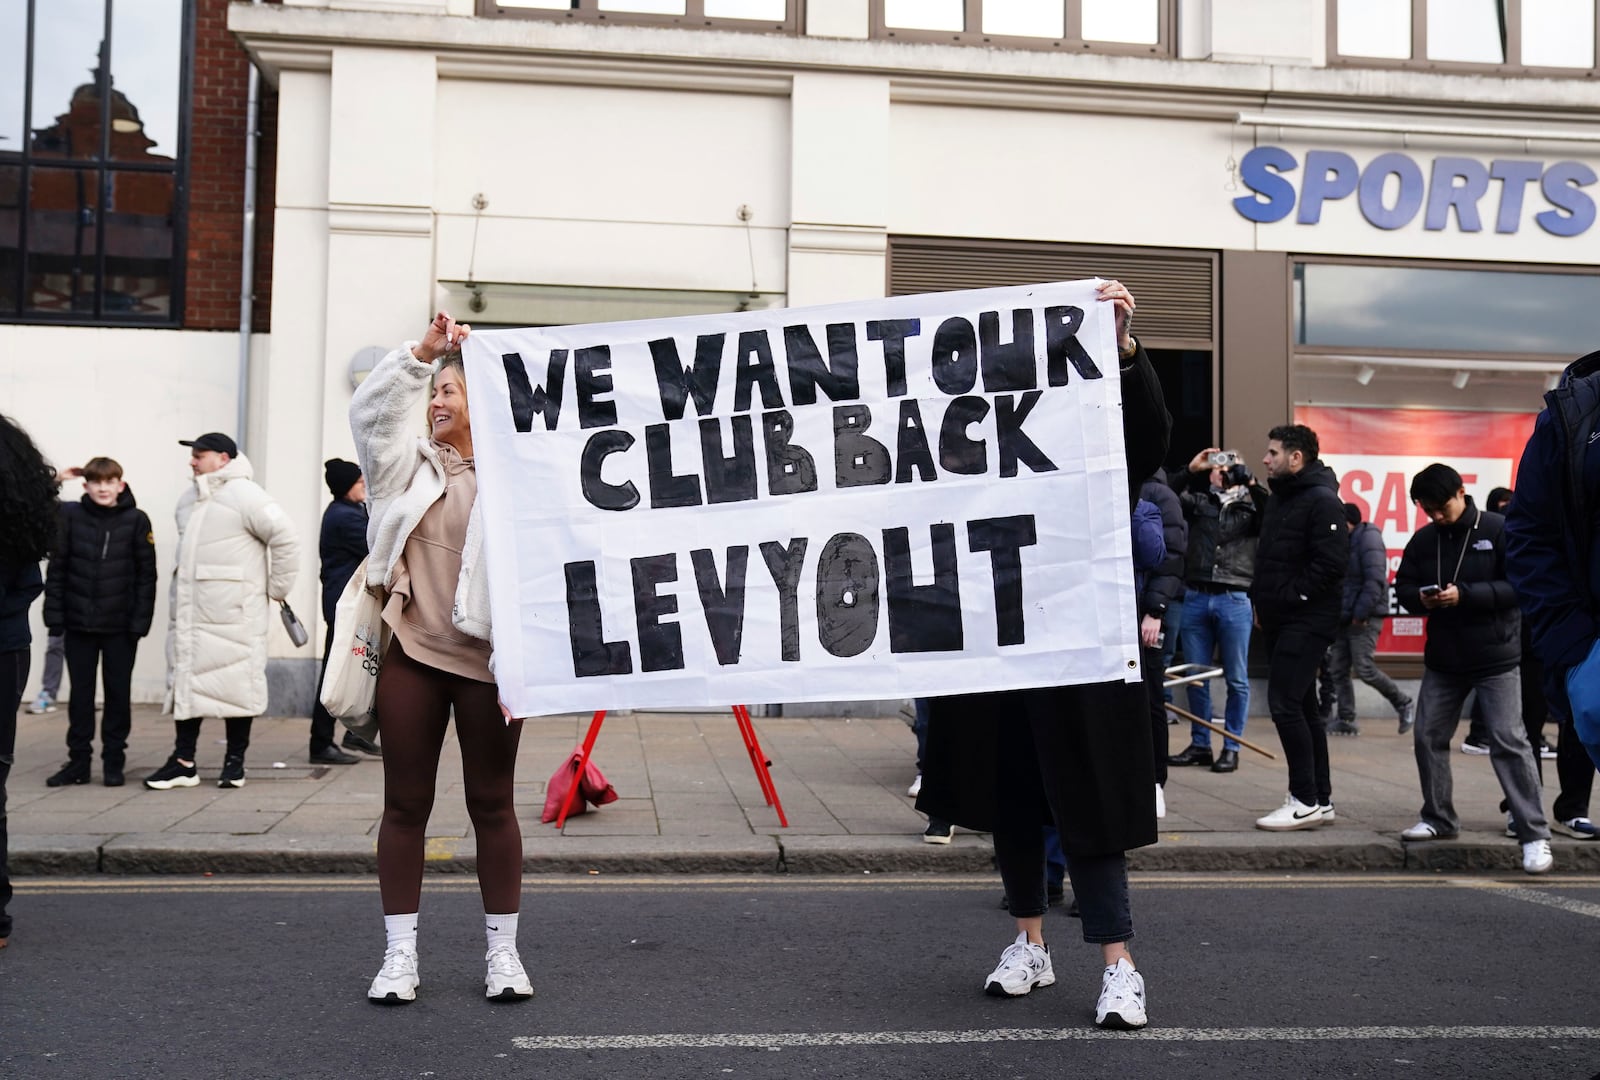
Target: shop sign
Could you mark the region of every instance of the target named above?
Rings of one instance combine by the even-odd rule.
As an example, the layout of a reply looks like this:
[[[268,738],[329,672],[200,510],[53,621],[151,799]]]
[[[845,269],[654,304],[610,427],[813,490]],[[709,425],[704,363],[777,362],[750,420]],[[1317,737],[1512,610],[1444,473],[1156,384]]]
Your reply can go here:
[[[1318,225],[1325,203],[1354,197],[1363,217],[1376,228],[1393,231],[1408,226],[1422,213],[1424,230],[1441,231],[1453,224],[1460,232],[1480,233],[1490,217],[1496,233],[1513,234],[1521,227],[1526,205],[1549,204],[1532,216],[1539,227],[1553,236],[1580,236],[1596,222],[1595,200],[1584,190],[1597,182],[1597,172],[1586,163],[1568,160],[1551,163],[1522,159],[1495,159],[1486,164],[1474,158],[1447,156],[1434,157],[1426,168],[1406,153],[1386,151],[1362,166],[1347,152],[1317,149],[1306,152],[1303,171],[1294,153],[1277,146],[1259,146],[1246,153],[1239,165],[1240,179],[1253,194],[1233,199],[1234,209],[1251,222],[1269,224],[1285,219],[1299,207],[1295,220],[1302,225]],[[1499,181],[1497,194],[1491,194],[1491,181]],[[1530,185],[1538,194],[1529,199]]]

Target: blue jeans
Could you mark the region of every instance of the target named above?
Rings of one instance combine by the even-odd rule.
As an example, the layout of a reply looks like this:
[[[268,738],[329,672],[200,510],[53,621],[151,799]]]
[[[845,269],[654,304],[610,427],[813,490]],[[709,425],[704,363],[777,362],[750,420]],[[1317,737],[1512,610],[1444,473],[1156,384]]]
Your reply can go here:
[[[1218,656],[1227,688],[1224,727],[1232,737],[1243,734],[1248,712],[1250,690],[1247,669],[1247,657],[1252,626],[1252,608],[1247,593],[1241,590],[1215,594],[1191,589],[1185,597],[1181,629],[1184,658],[1187,663],[1210,664],[1214,654]],[[1188,686],[1189,710],[1200,719],[1213,720],[1209,681]],[[1192,745],[1210,749],[1211,734],[1206,728],[1191,724]],[[1238,743],[1230,738],[1224,740],[1224,749],[1237,751]]]

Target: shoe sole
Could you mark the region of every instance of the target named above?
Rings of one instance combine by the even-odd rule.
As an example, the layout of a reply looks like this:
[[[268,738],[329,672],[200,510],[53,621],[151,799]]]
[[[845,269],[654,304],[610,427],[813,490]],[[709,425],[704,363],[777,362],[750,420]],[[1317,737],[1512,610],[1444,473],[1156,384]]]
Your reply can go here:
[[[218,788],[231,789],[241,789],[246,786],[246,779],[231,780],[219,779],[217,784]]]
[[[1110,1012],[1102,1019],[1096,1021],[1096,1026],[1109,1030],[1139,1030],[1148,1025],[1147,1018],[1136,1021],[1130,1021],[1124,1018],[1120,1013]]]
[[[1449,834],[1435,833],[1423,836],[1408,836],[1401,834],[1399,838],[1408,843],[1426,842],[1438,840],[1454,840],[1459,838],[1459,834]]]
[[[1324,823],[1320,814],[1302,821],[1285,824],[1264,824],[1258,820],[1255,824],[1256,828],[1263,831],[1279,832],[1298,831],[1315,828]]]
[[[391,991],[382,997],[374,997],[369,992],[368,1001],[374,1004],[388,1006],[395,1006],[409,1004],[415,1001],[415,989],[407,997],[395,991]]]
[[[1033,989],[1054,985],[1055,981],[1053,975],[1047,975],[1030,983],[1022,989],[1014,992],[1006,989],[998,980],[991,980],[985,986],[985,993],[990,996],[997,997],[1019,997],[1028,995]]]
[[[91,777],[87,775],[81,778],[62,781],[56,781],[53,779],[47,779],[47,787],[55,788],[69,786],[88,785],[91,781]]]
[[[179,777],[166,781],[152,781],[147,779],[143,782],[147,788],[154,790],[168,790],[180,787],[192,787],[200,785],[198,776],[191,777]]]
[[[534,995],[531,988],[525,992],[513,987],[507,986],[498,993],[489,992],[486,988],[486,1000],[499,1003],[517,1002],[531,999]]]
[[[1580,841],[1592,841],[1600,838],[1600,834],[1591,832],[1587,833],[1572,829],[1560,823],[1552,823],[1551,827],[1553,831]]]
[[[103,780],[103,786],[108,787],[120,787],[125,785],[125,779],[108,779]]]
[[[923,835],[923,841],[928,844],[947,845],[952,842],[953,836],[933,836]]]

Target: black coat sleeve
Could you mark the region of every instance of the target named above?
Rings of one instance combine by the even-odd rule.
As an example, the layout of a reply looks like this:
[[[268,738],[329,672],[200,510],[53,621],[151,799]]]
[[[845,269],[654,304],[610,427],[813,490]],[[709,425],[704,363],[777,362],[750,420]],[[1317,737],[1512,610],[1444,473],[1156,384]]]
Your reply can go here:
[[[1162,466],[1170,447],[1172,419],[1165,405],[1163,391],[1146,351],[1135,339],[1136,350],[1133,357],[1121,364],[1120,373],[1123,407],[1123,428],[1129,484],[1130,507],[1137,499],[1140,484]]]
[[[1302,597],[1320,596],[1330,590],[1341,590],[1348,565],[1349,539],[1342,503],[1332,494],[1316,499],[1308,514],[1307,561],[1291,580],[1291,588]]]
[[[1414,534],[1404,549],[1395,579],[1396,597],[1401,607],[1412,614],[1424,615],[1429,612],[1421,603],[1419,590],[1425,584],[1437,584],[1433,580],[1434,574],[1425,567],[1420,540],[1425,536],[1431,537],[1431,533],[1427,527]]]
[[[134,602],[131,613],[129,630],[136,637],[142,638],[150,632],[155,606],[158,576],[156,551],[152,524],[147,514],[140,510],[137,514],[135,535],[132,540],[134,569]]]
[[[1363,530],[1359,538],[1358,559],[1361,576],[1360,589],[1356,597],[1352,612],[1352,620],[1362,622],[1383,611],[1387,582],[1387,552],[1380,532],[1373,528]]]
[[[66,620],[66,578],[71,571],[70,544],[70,517],[63,506],[57,513],[57,539],[48,560],[44,593],[43,620],[49,634],[54,636],[64,632]]]

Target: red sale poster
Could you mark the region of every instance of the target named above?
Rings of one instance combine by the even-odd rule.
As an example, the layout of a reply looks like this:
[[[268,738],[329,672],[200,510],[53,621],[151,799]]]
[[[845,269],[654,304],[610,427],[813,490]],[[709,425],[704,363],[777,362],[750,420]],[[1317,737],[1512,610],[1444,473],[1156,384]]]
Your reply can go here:
[[[1405,545],[1427,519],[1408,497],[1411,478],[1424,467],[1436,461],[1448,464],[1461,474],[1467,491],[1481,507],[1492,487],[1514,488],[1516,469],[1536,414],[1468,412],[1418,409],[1391,409],[1296,406],[1295,419],[1318,433],[1322,459],[1339,475],[1341,498],[1361,507],[1363,518],[1381,529],[1389,556],[1389,574],[1391,583]],[[1382,654],[1421,654],[1425,638],[1425,620],[1393,607],[1394,615],[1387,621],[1377,649]]]

